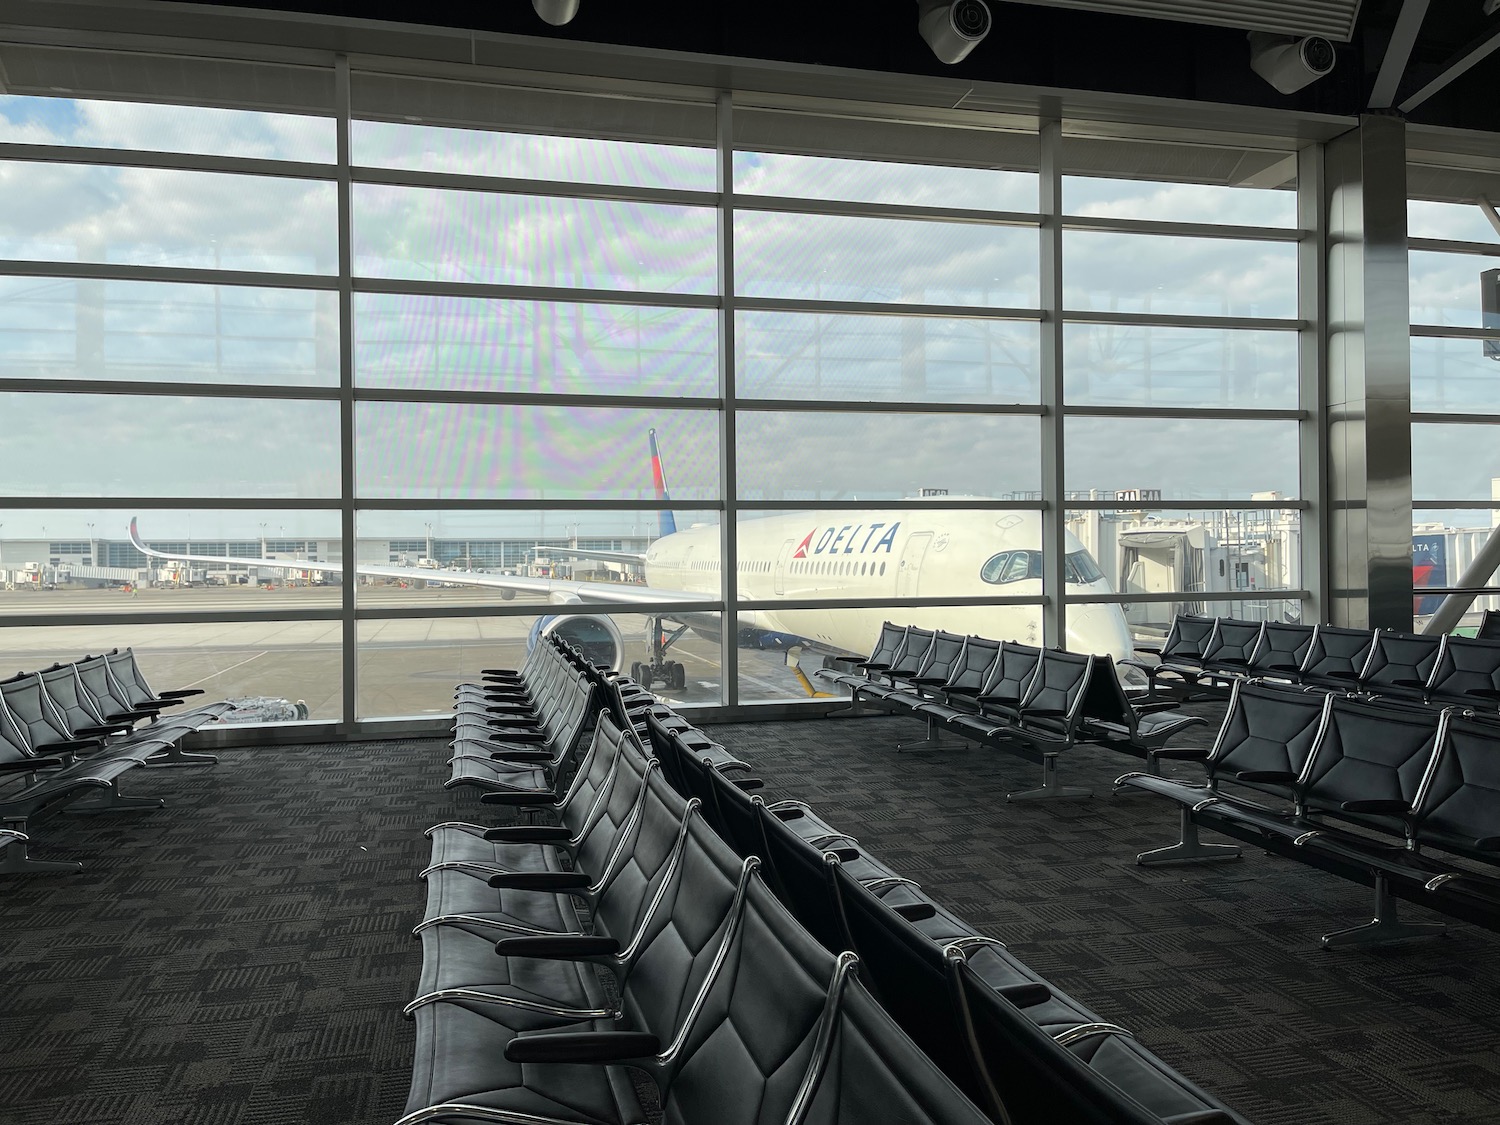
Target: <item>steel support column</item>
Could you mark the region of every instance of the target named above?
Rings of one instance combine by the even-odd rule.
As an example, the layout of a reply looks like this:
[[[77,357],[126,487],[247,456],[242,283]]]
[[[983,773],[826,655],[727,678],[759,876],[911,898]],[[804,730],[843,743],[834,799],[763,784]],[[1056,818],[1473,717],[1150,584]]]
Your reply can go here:
[[[739,704],[738,619],[735,610],[738,599],[738,506],[736,416],[737,404],[735,350],[736,318],[734,256],[733,154],[734,144],[732,93],[725,91],[717,96],[717,120],[716,185],[720,198],[717,223],[718,287],[721,303],[718,320],[719,370],[722,408],[719,412],[722,516],[721,521],[721,588],[725,603],[721,623],[721,701],[730,708]]]
[[[1329,505],[1328,562],[1332,588],[1326,615],[1334,624],[1411,630],[1413,621],[1409,312],[1409,290],[1406,237],[1406,161],[1404,121],[1391,116],[1364,116],[1357,128],[1327,144],[1324,164],[1328,254],[1328,360],[1326,385]]]
[[[357,582],[357,549],[355,435],[356,420],[353,361],[354,339],[353,325],[352,236],[351,76],[348,57],[340,54],[335,62],[338,232],[338,258],[340,453],[341,504],[340,523],[342,569],[340,594],[341,618],[342,725],[349,730],[358,722],[358,624],[356,618]]]
[[[1310,145],[1299,152],[1297,173],[1299,228],[1311,233],[1298,245],[1298,315],[1308,326],[1298,333],[1299,405],[1307,414],[1299,429],[1300,497],[1309,505],[1302,513],[1298,548],[1299,582],[1308,594],[1301,607],[1301,621],[1312,623],[1328,620],[1329,560],[1324,545],[1329,542],[1328,494],[1329,436],[1327,399],[1328,373],[1328,239],[1323,205],[1324,195],[1323,146]]]
[[[1061,122],[1055,117],[1040,126],[1039,208],[1041,213],[1039,270],[1042,317],[1040,349],[1040,392],[1044,415],[1041,421],[1041,474],[1043,546],[1043,643],[1050,648],[1067,644],[1065,591],[1066,515],[1064,499],[1064,370],[1062,304],[1062,215]]]

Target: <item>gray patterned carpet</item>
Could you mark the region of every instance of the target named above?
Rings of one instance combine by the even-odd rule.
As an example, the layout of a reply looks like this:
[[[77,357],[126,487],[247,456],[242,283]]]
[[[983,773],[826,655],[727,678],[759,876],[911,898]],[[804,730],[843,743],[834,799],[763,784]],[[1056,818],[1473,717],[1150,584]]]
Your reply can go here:
[[[895,743],[921,737],[921,724],[895,717],[712,727],[710,733],[757,766],[769,794],[805,799],[876,854],[1102,1016],[1130,1028],[1154,1052],[1260,1125],[1490,1125],[1500,1121],[1500,935],[1456,922],[1441,939],[1371,951],[1324,951],[1321,934],[1369,920],[1373,902],[1371,890],[1253,849],[1233,864],[1147,869],[1134,864],[1135,853],[1176,840],[1176,808],[1144,794],[1111,796],[1111,781],[1141,764],[1119,753],[1084,746],[1064,757],[1061,781],[1093,785],[1093,799],[1041,804],[1006,803],[1005,793],[1037,784],[1041,768],[1014,757],[960,743],[947,752],[897,755]],[[1195,730],[1201,743],[1211,739],[1221,709],[1194,704],[1215,723]],[[1402,903],[1402,916],[1415,921],[1438,916]]]
[[[167,798],[168,807],[156,812],[43,816],[32,827],[38,858],[80,858],[87,866],[77,875],[7,876],[0,880],[0,1119],[6,1125],[283,1125],[393,1122],[404,1108],[411,1067],[412,1029],[399,1012],[415,991],[420,949],[409,935],[424,902],[416,874],[428,855],[422,828],[453,815],[458,803],[443,789],[445,745],[435,742],[381,742],[351,748],[322,746],[222,753],[217,768],[134,770],[121,781],[123,791]]]
[[[444,791],[441,742],[380,743],[225,753],[216,769],[134,772],[126,791],[167,797],[169,808],[149,813],[41,817],[34,827],[38,856],[84,859],[81,874],[0,878],[0,1124],[14,1125],[386,1125],[402,1113],[410,1073],[411,1027],[398,1013],[415,988],[419,947],[407,936],[423,904],[415,874],[427,857],[421,829],[441,819],[489,819],[491,810]],[[1368,916],[1367,890],[1256,852],[1231,867],[1147,871],[1133,865],[1134,852],[1169,840],[1174,814],[1148,796],[1109,796],[1109,782],[1133,761],[1110,752],[1082,749],[1064,764],[1065,779],[1095,784],[1095,799],[1047,806],[1005,804],[1005,790],[1033,784],[1035,766],[969,747],[929,756],[896,755],[891,747],[918,729],[904,719],[721,726],[711,732],[758,764],[771,793],[803,797],[1101,1015],[1130,1027],[1157,1053],[1262,1125],[1500,1123],[1500,936],[1457,923],[1441,941],[1377,952],[1322,952],[1318,935]]]

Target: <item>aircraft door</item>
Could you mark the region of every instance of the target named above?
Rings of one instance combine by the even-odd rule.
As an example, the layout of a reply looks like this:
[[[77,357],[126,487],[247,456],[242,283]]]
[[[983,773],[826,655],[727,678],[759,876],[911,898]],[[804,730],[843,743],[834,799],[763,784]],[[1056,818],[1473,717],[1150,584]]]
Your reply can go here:
[[[775,594],[779,596],[785,594],[785,578],[788,561],[797,542],[793,539],[788,538],[784,542],[778,553],[774,569],[773,589]]]
[[[895,596],[900,597],[917,597],[920,567],[933,537],[933,532],[920,532],[912,535],[907,539],[898,565]]]

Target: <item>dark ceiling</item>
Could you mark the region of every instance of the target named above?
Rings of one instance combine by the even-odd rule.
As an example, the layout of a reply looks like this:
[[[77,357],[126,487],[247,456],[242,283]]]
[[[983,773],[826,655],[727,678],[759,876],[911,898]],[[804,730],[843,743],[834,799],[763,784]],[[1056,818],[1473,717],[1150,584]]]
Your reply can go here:
[[[584,0],[574,22],[555,29],[538,18],[528,0],[432,0],[420,5],[372,0],[363,3],[265,0],[241,6],[337,15],[686,52],[1067,89],[1090,90],[1349,115],[1365,112],[1402,5],[1417,0],[1364,0],[1352,42],[1338,44],[1334,73],[1289,96],[1280,94],[1250,70],[1247,34],[1233,29],[988,0],[995,29],[963,62],[951,67],[938,62],[917,34],[915,0],[720,0]],[[1393,103],[1398,106],[1472,47],[1500,33],[1500,12],[1486,16],[1483,0],[1430,0]],[[1497,51],[1406,114],[1410,121],[1500,132],[1500,55]]]

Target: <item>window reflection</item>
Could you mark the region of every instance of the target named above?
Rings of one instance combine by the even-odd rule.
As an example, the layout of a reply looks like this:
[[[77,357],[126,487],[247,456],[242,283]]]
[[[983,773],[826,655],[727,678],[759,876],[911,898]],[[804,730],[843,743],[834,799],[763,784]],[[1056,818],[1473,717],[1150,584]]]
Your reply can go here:
[[[739,194],[878,203],[904,203],[936,207],[1035,212],[1038,200],[1038,178],[1035,173],[984,168],[966,168],[857,159],[742,151],[734,153],[734,190]],[[988,138],[975,138],[976,145]]]
[[[1071,324],[1065,330],[1065,392],[1069,403],[1083,405],[1158,405],[1178,407],[1230,407],[1295,409],[1298,401],[1297,332],[1192,328],[1149,325]]]
[[[198,171],[107,167],[0,160],[0,257],[44,261],[326,274],[337,269],[336,186],[331,182]]]
[[[371,277],[704,294],[715,291],[715,213],[707,208],[357,184],[354,193],[354,273]]]
[[[1038,235],[1034,229],[898,220],[740,211],[735,212],[736,285],[740,294],[774,298],[1035,309],[1039,304]]]
[[[1266,242],[1070,230],[1064,232],[1064,307],[1075,310],[1183,315],[1294,318],[1297,314],[1297,245],[1290,242]]]
[[[255,498],[335,499],[339,494],[339,414],[337,402],[204,397],[80,395],[0,392],[0,415],[9,434],[0,444],[0,495]]]
[[[740,394],[746,397],[847,399],[861,401],[1036,403],[1039,399],[1040,325],[1035,322],[747,311],[738,313],[736,373]]]
[[[330,117],[198,106],[0,94],[0,142],[121,149],[331,163],[335,158],[335,121]]]
[[[331,292],[253,287],[0,276],[0,377],[229,384],[337,385],[339,369],[337,296]]]
[[[1063,208],[1066,215],[1100,216],[1180,222],[1218,223],[1279,228],[1296,227],[1296,194],[1294,190],[1271,190],[1220,185],[1072,176],[1063,177]]]

